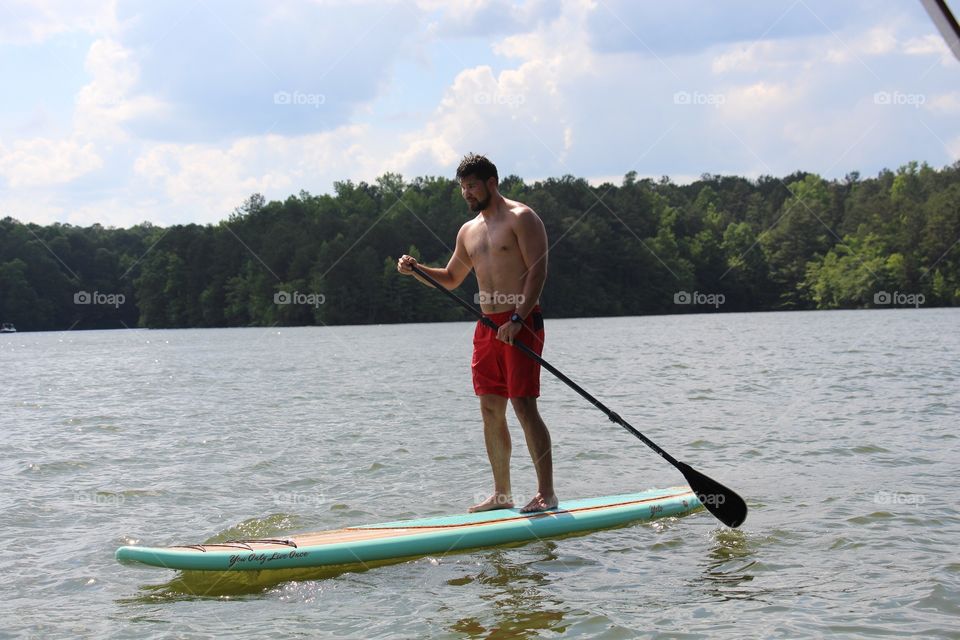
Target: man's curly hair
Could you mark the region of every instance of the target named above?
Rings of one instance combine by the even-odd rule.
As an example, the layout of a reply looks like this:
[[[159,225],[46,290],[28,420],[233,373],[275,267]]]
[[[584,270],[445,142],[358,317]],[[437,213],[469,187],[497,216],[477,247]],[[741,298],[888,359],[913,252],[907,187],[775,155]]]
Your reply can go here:
[[[469,176],[473,176],[485,182],[492,177],[499,181],[498,172],[496,167],[489,159],[482,155],[477,154],[470,152],[462,160],[457,169],[456,178],[461,180]]]

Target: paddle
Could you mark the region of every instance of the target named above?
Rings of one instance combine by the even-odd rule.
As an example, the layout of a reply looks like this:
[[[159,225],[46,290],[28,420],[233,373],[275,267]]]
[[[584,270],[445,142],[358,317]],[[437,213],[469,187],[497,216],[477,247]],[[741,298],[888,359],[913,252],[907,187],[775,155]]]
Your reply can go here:
[[[681,472],[705,508],[728,527],[736,528],[745,521],[747,514],[746,502],[735,492],[691,467],[687,464],[677,460],[615,413],[520,341],[514,341],[514,345],[604,413],[610,420],[618,424],[644,443]],[[480,311],[441,285],[417,266],[410,266],[414,272],[479,318],[482,323],[495,331],[500,328]]]

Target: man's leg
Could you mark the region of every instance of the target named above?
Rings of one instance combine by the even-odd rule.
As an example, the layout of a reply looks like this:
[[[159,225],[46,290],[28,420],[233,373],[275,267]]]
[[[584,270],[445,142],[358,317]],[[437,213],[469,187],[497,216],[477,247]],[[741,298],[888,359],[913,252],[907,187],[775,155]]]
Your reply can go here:
[[[538,494],[521,510],[525,512],[542,511],[556,507],[558,502],[553,483],[553,476],[551,440],[548,430],[538,411],[536,397],[519,397],[511,399],[511,403],[524,431],[527,446],[535,468],[538,484]]]
[[[471,507],[468,511],[473,512],[512,508],[513,504],[511,493],[510,472],[511,441],[506,420],[506,412],[507,398],[497,395],[488,394],[479,396],[484,427],[484,435],[487,452],[494,478],[494,493],[484,501]]]

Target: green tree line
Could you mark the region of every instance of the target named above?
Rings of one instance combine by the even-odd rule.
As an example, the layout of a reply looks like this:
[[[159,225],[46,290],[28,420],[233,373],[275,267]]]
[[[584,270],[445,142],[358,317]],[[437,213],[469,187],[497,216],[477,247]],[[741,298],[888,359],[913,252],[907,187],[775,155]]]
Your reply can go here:
[[[549,274],[541,303],[549,317],[607,316],[695,312],[854,308],[900,305],[948,306],[960,303],[960,162],[940,170],[914,163],[864,179],[854,172],[840,181],[801,171],[783,178],[706,175],[686,186],[627,174],[620,184],[593,185],[572,175],[528,184],[515,175],[502,180],[501,193],[530,205],[544,219],[550,243]],[[211,327],[383,323],[466,319],[466,314],[442,296],[395,272],[396,258],[406,252],[431,265],[444,265],[449,258],[458,228],[470,215],[455,180],[437,177],[404,178],[388,173],[372,183],[336,182],[332,194],[301,193],[280,202],[253,195],[220,224],[159,226],[145,223],[127,229],[25,224],[9,217],[0,220],[0,321],[15,323],[19,330],[137,327]],[[472,300],[477,284],[469,277],[458,294]]]

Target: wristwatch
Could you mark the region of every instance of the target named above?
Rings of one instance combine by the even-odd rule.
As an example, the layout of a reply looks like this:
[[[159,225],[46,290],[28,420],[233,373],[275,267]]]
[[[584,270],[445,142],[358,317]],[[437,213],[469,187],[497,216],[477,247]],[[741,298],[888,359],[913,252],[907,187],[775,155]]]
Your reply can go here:
[[[510,321],[513,322],[523,324],[523,319],[518,313],[514,312],[510,317]]]

